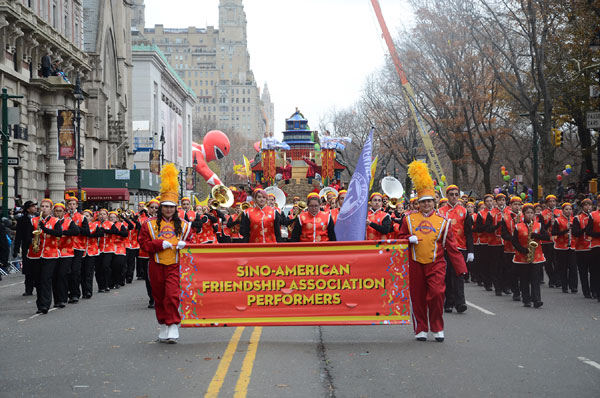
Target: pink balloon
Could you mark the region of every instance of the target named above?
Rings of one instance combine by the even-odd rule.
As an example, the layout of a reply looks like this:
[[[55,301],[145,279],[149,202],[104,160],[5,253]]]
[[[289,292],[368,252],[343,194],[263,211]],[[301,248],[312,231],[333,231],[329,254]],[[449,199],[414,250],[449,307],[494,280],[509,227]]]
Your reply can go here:
[[[500,192],[499,188],[495,188],[494,190],[494,194],[496,194],[496,195]]]
[[[562,173],[564,176],[568,176],[568,174],[566,170],[563,170]]]

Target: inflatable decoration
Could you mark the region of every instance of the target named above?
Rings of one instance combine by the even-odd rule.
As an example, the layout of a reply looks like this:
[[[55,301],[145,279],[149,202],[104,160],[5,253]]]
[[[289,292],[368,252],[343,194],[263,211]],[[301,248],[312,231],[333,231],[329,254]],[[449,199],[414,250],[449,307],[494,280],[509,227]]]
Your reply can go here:
[[[202,144],[193,143],[192,154],[193,160],[195,160],[195,169],[206,181],[210,186],[222,185],[222,183],[218,176],[209,168],[208,163],[215,160],[219,160],[227,156],[230,150],[230,143],[228,138],[223,132],[216,130],[212,130],[205,135]]]

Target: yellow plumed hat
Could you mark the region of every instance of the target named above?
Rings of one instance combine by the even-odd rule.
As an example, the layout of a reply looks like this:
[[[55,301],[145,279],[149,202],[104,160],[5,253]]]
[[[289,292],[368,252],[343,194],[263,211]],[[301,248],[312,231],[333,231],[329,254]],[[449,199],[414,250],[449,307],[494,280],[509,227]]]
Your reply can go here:
[[[179,197],[178,190],[179,189],[178,176],[179,173],[177,169],[174,164],[170,163],[163,166],[161,170],[160,176],[161,180],[160,193],[160,203],[166,205],[172,206],[176,206],[179,201]]]
[[[408,173],[410,177],[417,192],[418,199],[419,201],[429,199],[435,200],[435,193],[433,181],[429,172],[427,164],[423,162],[419,161],[414,161],[409,164],[408,169]]]

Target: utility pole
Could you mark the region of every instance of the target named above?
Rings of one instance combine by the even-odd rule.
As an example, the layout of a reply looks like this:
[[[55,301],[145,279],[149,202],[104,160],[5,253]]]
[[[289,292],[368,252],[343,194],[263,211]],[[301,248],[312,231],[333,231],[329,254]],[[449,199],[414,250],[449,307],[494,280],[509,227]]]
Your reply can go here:
[[[2,138],[2,217],[8,217],[8,144],[10,139],[10,135],[8,131],[8,99],[23,98],[23,96],[8,95],[6,88],[3,88],[0,96],[2,101],[2,132],[1,130]]]

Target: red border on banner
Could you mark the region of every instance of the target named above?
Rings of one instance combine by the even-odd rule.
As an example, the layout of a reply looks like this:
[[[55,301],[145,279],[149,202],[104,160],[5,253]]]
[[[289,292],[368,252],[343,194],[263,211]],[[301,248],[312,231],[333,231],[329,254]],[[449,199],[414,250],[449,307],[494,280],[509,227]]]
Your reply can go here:
[[[410,306],[408,286],[408,255],[406,241],[362,241],[358,242],[325,242],[317,245],[304,243],[191,245],[181,251],[181,327],[236,326],[333,325],[385,325],[410,323]]]

